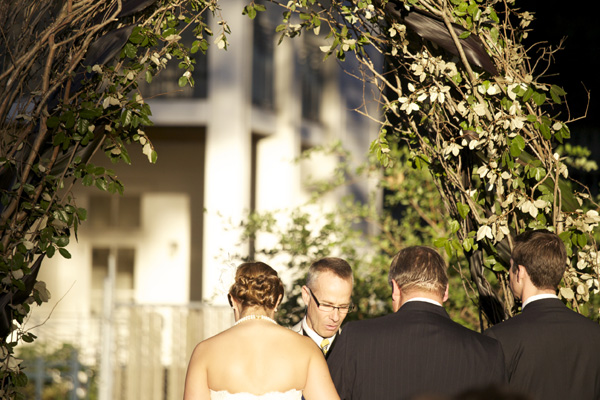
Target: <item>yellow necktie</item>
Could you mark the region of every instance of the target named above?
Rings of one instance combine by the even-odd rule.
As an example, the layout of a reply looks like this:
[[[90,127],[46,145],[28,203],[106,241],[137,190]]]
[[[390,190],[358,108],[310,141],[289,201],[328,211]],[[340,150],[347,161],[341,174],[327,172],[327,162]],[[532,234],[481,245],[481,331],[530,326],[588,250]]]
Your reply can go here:
[[[320,347],[324,355],[327,353],[327,347],[329,344],[330,343],[328,339],[323,339],[320,345]]]

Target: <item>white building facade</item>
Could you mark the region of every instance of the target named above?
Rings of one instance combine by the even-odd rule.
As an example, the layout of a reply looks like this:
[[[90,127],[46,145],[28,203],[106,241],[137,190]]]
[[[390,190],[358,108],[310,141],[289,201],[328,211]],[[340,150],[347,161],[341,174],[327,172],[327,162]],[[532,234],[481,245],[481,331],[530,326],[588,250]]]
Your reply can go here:
[[[130,147],[131,165],[111,165],[100,157],[92,161],[116,171],[125,188],[124,196],[106,194],[95,188],[77,187],[74,192],[78,206],[88,209],[88,221],[84,222],[68,249],[72,255],[70,261],[56,257],[44,261],[39,279],[45,281],[53,297],[49,303],[33,311],[33,320],[40,321],[52,314],[37,334],[40,340],[69,341],[87,349],[103,360],[111,371],[119,370],[115,365],[132,364],[123,348],[132,348],[132,333],[119,333],[135,320],[129,313],[123,320],[120,305],[153,306],[159,315],[160,343],[146,346],[160,348],[153,357],[163,365],[175,362],[179,368],[170,375],[158,369],[156,381],[171,381],[171,386],[181,386],[182,371],[196,342],[229,326],[233,317],[226,304],[221,274],[230,254],[250,254],[250,244],[240,242],[238,226],[250,209],[259,211],[289,208],[305,203],[309,195],[300,178],[314,172],[325,176],[335,166],[336,160],[324,158],[313,168],[293,162],[306,148],[339,140],[359,158],[366,156],[370,143],[377,135],[377,125],[353,111],[363,102],[363,85],[344,73],[333,57],[324,62],[319,47],[324,39],[309,33],[277,45],[279,37],[274,31],[281,10],[260,13],[254,21],[241,14],[245,1],[229,0],[221,3],[222,13],[232,30],[227,51],[211,46],[206,56],[200,56],[194,74],[195,88],[177,88],[178,69],[167,69],[151,86],[140,88],[144,97],[151,106],[154,125],[146,131],[158,154],[158,162],[151,165],[138,147]],[[135,377],[108,377],[104,373],[103,384],[114,389],[105,398],[153,398],[152,392],[173,390],[161,398],[181,398],[179,390],[151,387],[147,395],[134,385]],[[183,317],[187,322],[173,322],[172,316],[190,307],[201,311],[199,326],[189,328],[189,314]],[[140,317],[135,324],[141,327],[150,320]],[[115,387],[128,387],[117,395]],[[175,338],[182,330],[184,339]],[[366,184],[358,189],[367,192]]]

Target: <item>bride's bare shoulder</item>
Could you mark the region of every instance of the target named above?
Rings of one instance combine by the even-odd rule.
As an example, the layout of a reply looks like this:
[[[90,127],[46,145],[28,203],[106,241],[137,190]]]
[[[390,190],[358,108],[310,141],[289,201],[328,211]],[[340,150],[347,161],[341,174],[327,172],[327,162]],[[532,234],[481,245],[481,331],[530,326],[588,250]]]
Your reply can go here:
[[[207,338],[196,344],[194,349],[194,353],[205,353],[213,349],[223,345],[223,343],[232,339],[228,339],[229,334],[227,333],[228,329],[215,335],[211,337]]]
[[[312,339],[308,337],[298,333],[288,328],[283,328],[285,331],[285,339],[293,342],[295,346],[299,346],[303,348],[303,350],[309,349],[311,350],[315,350],[319,351]]]

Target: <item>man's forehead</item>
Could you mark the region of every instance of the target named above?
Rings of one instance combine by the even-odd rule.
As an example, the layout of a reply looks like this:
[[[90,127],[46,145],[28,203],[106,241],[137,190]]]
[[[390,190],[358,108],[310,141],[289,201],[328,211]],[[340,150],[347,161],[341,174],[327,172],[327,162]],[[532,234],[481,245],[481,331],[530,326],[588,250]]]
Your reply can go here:
[[[349,301],[352,291],[352,281],[344,279],[330,272],[325,272],[327,273],[320,274],[316,281],[314,292],[319,295],[319,300],[326,301],[339,301],[342,296],[345,301]]]
[[[319,286],[335,284],[340,284],[338,285],[346,284],[352,287],[352,280],[343,278],[333,272],[329,271],[323,271],[317,276],[316,283]]]

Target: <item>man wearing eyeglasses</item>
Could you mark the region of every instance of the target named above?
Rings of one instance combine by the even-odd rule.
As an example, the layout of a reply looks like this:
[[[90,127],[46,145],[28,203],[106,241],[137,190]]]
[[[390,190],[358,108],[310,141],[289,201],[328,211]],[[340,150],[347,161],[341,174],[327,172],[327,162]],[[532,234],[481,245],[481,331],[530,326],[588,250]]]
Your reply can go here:
[[[303,319],[291,329],[309,337],[320,347],[326,357],[332,348],[336,337],[340,330],[340,326],[347,315],[353,308],[351,297],[353,285],[353,278],[351,266],[344,260],[336,257],[326,257],[312,263],[308,272],[306,284],[302,288],[302,297],[306,307],[306,313]]]

